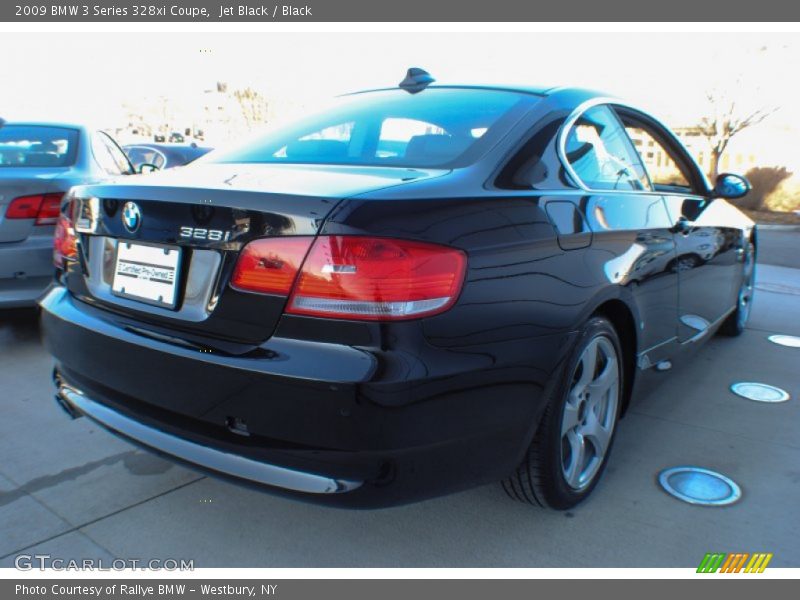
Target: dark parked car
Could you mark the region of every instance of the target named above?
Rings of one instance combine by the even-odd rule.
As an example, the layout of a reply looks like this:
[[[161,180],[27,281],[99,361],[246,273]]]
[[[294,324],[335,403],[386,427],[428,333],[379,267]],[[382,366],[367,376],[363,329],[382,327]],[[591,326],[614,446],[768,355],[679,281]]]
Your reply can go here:
[[[137,171],[141,171],[143,166],[150,165],[160,170],[185,165],[210,152],[211,148],[198,146],[194,144],[181,145],[173,144],[158,144],[143,143],[122,146]]]
[[[413,72],[400,87],[351,95],[335,108],[239,148],[179,170],[75,189],[62,215],[65,230],[78,232],[63,244],[64,263],[58,282],[42,301],[44,338],[55,359],[59,403],[73,416],[85,415],[125,438],[212,473],[300,497],[351,506],[377,506],[406,502],[501,479],[512,498],[559,509],[571,507],[591,493],[606,466],[618,421],[632,401],[718,330],[735,335],[745,326],[751,302],[756,234],[753,222],[725,201],[748,191],[746,179],[722,174],[713,188],[670,130],[643,111],[582,89],[430,85],[425,73]],[[665,182],[652,173],[630,139],[646,131],[679,168]],[[674,269],[679,239],[697,230],[715,233],[703,259]]]
[[[96,182],[129,172],[132,168],[125,155],[106,133],[69,123],[5,122],[0,127],[0,308],[32,306],[53,277],[53,235],[63,196],[73,185]]]

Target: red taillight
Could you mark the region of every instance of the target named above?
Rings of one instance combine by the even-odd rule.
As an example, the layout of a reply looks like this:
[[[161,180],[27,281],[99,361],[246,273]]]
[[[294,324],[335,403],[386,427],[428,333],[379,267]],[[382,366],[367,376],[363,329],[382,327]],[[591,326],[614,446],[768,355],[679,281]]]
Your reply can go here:
[[[58,194],[47,194],[42,197],[42,202],[37,215],[35,225],[46,225],[55,224],[59,218],[60,210],[63,194],[56,193]]]
[[[37,217],[42,201],[42,195],[19,197],[13,200],[8,206],[6,213],[6,219],[33,219]]]
[[[7,219],[36,219],[35,225],[42,225],[55,224],[59,215],[61,201],[63,197],[63,193],[53,193],[19,197],[15,199],[9,204],[5,215]]]
[[[281,237],[277,238],[267,238],[256,240],[246,245],[239,256],[231,281],[233,287],[240,290],[269,294],[288,295],[295,280],[301,264],[313,241],[313,237]]]
[[[315,241],[304,263],[285,311],[293,314],[361,320],[395,320],[428,316],[445,311],[456,301],[463,283],[466,266],[466,256],[461,250],[426,243],[386,238],[375,238],[355,236],[323,236]]]
[[[60,268],[64,268],[64,260],[69,259],[73,260],[77,259],[77,237],[74,229],[68,217],[61,215],[57,219],[54,237],[53,260],[56,267]]]
[[[399,320],[434,315],[450,308],[460,293],[466,268],[466,255],[460,250],[432,244],[403,240],[354,236],[324,236],[316,239],[309,237],[280,237],[255,240],[243,248],[230,281],[233,288],[244,291],[289,296],[286,312],[293,314],[356,320]]]

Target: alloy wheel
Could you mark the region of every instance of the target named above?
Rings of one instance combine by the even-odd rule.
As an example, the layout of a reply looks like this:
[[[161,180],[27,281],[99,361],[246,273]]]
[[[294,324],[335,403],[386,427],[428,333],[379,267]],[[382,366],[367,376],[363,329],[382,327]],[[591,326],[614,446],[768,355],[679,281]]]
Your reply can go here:
[[[609,338],[599,334],[583,350],[574,370],[570,389],[563,411],[561,431],[561,467],[564,478],[569,487],[578,491],[590,485],[602,465],[610,444],[615,425],[620,392],[620,361],[613,343]]]

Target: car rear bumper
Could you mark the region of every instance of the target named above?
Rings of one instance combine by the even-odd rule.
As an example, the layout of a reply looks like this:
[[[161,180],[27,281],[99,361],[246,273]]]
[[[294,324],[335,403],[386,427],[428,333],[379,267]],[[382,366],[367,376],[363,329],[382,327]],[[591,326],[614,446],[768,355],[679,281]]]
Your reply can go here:
[[[505,365],[484,373],[466,372],[446,377],[409,377],[407,382],[381,381],[388,369],[378,351],[334,344],[272,338],[257,358],[219,355],[152,338],[124,325],[113,315],[74,299],[63,287],[55,286],[41,299],[44,343],[55,357],[59,403],[75,413],[85,415],[118,435],[193,467],[221,477],[310,500],[351,507],[376,507],[402,503],[456,491],[502,478],[514,468],[526,451],[544,404],[545,368],[517,369]],[[556,364],[565,340],[542,338],[542,359]]]
[[[299,492],[318,494],[342,493],[358,488],[364,482],[352,480],[338,479],[290,469],[254,460],[196,443],[143,424],[87,396],[80,390],[64,382],[60,376],[56,375],[57,399],[72,417],[85,416],[112,432],[137,444],[180,460],[192,463],[202,468],[222,473],[245,480]]]
[[[52,279],[54,267],[52,261],[52,236],[32,236],[23,242],[5,243],[0,243],[0,308],[10,308],[34,306],[36,302]]]

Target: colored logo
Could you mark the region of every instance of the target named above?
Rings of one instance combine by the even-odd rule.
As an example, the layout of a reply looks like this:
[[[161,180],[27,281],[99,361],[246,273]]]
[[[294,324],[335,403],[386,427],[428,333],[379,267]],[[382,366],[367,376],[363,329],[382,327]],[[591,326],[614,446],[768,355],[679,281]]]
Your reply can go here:
[[[142,220],[141,212],[137,204],[133,202],[126,202],[122,211],[122,220],[125,227],[129,232],[133,233],[140,227]]]
[[[773,556],[773,553],[731,553],[727,554],[723,553],[707,553],[704,557],[697,569],[696,573],[737,573],[741,572],[748,573],[763,573]]]

